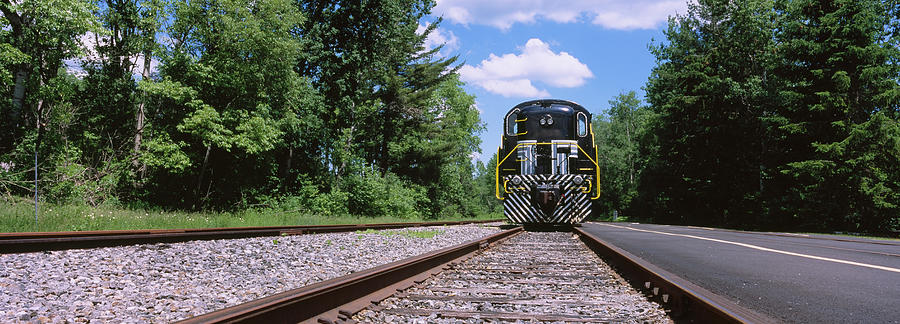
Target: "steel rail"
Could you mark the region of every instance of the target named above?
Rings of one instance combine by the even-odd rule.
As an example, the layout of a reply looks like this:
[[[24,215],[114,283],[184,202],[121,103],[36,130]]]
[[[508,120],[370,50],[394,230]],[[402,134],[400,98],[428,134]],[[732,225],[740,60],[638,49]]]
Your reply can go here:
[[[106,247],[140,244],[170,243],[200,240],[228,239],[270,236],[307,234],[316,233],[345,232],[373,229],[390,229],[421,226],[437,226],[495,222],[501,220],[487,220],[485,221],[422,222],[362,224],[322,225],[247,227],[225,228],[178,229],[120,230],[96,231],[46,232],[0,233],[0,254],[36,252],[59,250]]]
[[[430,276],[444,269],[448,264],[471,256],[487,247],[522,231],[520,226],[487,237],[387,264],[341,277],[310,285],[191,318],[178,322],[184,324],[211,323],[331,323],[348,320],[357,312],[392,295],[396,292],[421,282]]]
[[[678,322],[699,323],[777,323],[778,321],[767,316],[745,308],[722,296],[716,294],[646,261],[595,236],[579,228],[573,228],[583,242],[609,264],[636,289],[647,292],[651,299],[671,310],[670,316]]]

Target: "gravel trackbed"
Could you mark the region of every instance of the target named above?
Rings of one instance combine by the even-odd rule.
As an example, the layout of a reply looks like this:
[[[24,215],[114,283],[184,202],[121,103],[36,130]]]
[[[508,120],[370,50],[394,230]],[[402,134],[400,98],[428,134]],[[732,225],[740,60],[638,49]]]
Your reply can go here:
[[[120,247],[0,255],[0,323],[28,322],[124,322],[128,323],[169,322],[201,314],[362,270],[445,247],[458,244],[499,232],[499,228],[483,225],[461,225],[457,226],[413,228],[397,230],[305,235],[126,246]]]

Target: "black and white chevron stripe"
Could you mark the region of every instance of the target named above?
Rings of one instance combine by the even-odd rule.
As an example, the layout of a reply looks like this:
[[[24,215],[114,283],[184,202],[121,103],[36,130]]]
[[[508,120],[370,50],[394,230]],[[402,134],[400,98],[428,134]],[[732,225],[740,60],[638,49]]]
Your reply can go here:
[[[572,224],[582,222],[591,212],[590,193],[584,193],[581,188],[584,184],[576,186],[572,181],[576,174],[566,174],[562,175],[518,175],[522,180],[521,185],[514,185],[510,182],[507,183],[508,192],[504,201],[504,215],[511,221],[518,224],[533,223],[560,224]],[[531,198],[532,189],[540,183],[555,184],[559,185],[562,198],[550,215],[545,214],[540,208],[532,205]],[[591,176],[581,175],[586,183],[593,180]],[[511,180],[513,176],[505,176],[504,180]]]

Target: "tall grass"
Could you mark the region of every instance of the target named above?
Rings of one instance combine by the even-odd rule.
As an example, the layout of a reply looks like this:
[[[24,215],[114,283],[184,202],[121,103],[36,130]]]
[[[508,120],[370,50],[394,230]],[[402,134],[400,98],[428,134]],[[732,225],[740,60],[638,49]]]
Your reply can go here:
[[[140,209],[128,209],[116,206],[99,206],[40,204],[38,211],[38,221],[35,227],[34,205],[23,200],[15,201],[0,200],[0,232],[61,231],[152,229],[270,226],[345,224],[384,223],[423,221],[421,219],[402,217],[360,217],[347,215],[341,216],[327,216],[315,215],[304,212],[296,212],[267,209],[258,210],[254,209],[235,212],[195,212]],[[474,220],[471,218],[451,218],[430,219],[427,221],[441,221]],[[473,219],[499,219],[502,215],[495,214],[481,216]]]

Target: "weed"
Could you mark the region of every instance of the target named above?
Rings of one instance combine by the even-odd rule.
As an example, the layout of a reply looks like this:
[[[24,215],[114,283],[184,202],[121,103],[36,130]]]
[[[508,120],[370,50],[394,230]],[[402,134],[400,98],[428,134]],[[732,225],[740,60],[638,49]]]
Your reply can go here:
[[[446,232],[443,230],[424,230],[422,231],[408,231],[403,233],[403,235],[408,237],[415,238],[424,238],[429,239],[434,237],[434,236],[443,234]]]
[[[432,238],[437,235],[445,233],[445,230],[423,230],[419,231],[415,230],[405,230],[401,231],[393,230],[385,230],[377,231],[372,229],[368,229],[364,231],[359,230],[355,233],[359,234],[360,239],[363,236],[360,234],[371,234],[380,235],[386,237],[401,236],[411,238]]]

